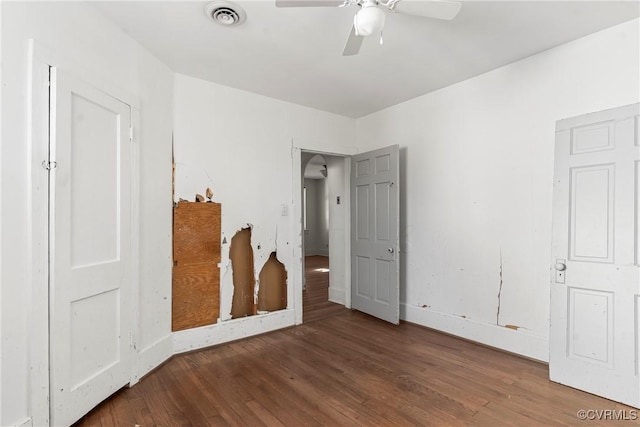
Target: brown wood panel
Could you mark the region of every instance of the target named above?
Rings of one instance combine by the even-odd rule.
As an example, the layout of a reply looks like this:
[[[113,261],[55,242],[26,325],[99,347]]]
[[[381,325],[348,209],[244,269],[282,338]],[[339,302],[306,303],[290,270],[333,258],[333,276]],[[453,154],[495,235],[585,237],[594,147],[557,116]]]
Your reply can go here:
[[[258,307],[258,311],[275,311],[287,308],[287,273],[284,265],[277,258],[276,252],[272,252],[269,258],[265,263],[259,274]]]
[[[638,425],[638,421],[580,420],[577,414],[579,409],[625,411],[628,417],[633,416],[632,408],[549,381],[546,365],[463,340],[406,322],[395,326],[355,311],[344,310],[339,314],[317,321],[177,356],[144,378],[132,388],[120,391],[79,421],[78,426],[113,425],[284,426],[507,426]]]
[[[254,270],[254,261],[253,250],[251,244],[251,228],[245,228],[237,232],[231,240],[229,255],[231,261],[232,271],[232,277],[234,288],[231,313],[232,318],[236,318],[248,316],[256,314],[256,306],[254,300],[255,277]]]
[[[174,265],[173,273],[172,320],[172,330],[177,331],[216,323],[219,316],[220,306],[220,276],[218,264],[221,258],[221,205],[217,203],[206,203],[180,202],[174,209],[173,246]]]
[[[201,263],[173,267],[173,290],[172,313],[172,330],[175,331],[207,325],[216,323],[219,316],[220,304],[220,296],[219,269],[216,263]]]
[[[181,201],[174,209],[173,234],[173,256],[174,266],[207,262],[220,262],[221,258],[221,205],[217,203],[198,203]]]

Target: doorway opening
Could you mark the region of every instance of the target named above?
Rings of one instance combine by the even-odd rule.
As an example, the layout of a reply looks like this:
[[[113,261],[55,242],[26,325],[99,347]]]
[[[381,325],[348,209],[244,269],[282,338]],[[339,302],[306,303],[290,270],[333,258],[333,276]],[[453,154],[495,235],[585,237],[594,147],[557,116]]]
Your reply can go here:
[[[303,323],[320,320],[345,311],[345,281],[344,224],[347,211],[344,207],[345,179],[345,157],[303,152],[301,161],[302,191],[302,221],[303,301]]]

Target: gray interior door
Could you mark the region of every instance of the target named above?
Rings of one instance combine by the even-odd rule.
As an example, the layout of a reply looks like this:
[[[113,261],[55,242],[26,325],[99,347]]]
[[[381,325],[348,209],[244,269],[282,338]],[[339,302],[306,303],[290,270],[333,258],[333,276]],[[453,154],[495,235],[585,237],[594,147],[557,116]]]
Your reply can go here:
[[[399,323],[399,198],[399,146],[396,145],[352,156],[351,165],[351,281],[352,308],[395,324]]]

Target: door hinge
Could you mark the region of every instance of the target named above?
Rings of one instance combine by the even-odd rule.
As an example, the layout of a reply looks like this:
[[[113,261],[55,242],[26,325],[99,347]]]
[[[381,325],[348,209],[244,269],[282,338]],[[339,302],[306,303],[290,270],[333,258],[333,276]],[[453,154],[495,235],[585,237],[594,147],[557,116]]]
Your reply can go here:
[[[49,171],[55,169],[57,166],[57,162],[55,161],[51,161],[45,160],[42,162],[42,166],[44,169]]]

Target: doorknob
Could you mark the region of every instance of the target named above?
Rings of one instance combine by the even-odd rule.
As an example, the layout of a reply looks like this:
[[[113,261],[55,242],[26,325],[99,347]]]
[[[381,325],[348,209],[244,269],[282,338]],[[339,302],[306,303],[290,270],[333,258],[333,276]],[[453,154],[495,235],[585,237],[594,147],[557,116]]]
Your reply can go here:
[[[556,263],[554,265],[554,269],[556,270],[555,275],[555,282],[558,283],[563,284],[565,283],[565,279],[566,261],[563,259],[556,259]]]
[[[555,270],[560,271],[565,271],[566,269],[566,264],[565,264],[562,262],[556,262],[554,265]]]
[[[394,249],[392,248],[388,248],[388,252],[390,253],[394,253]]]

